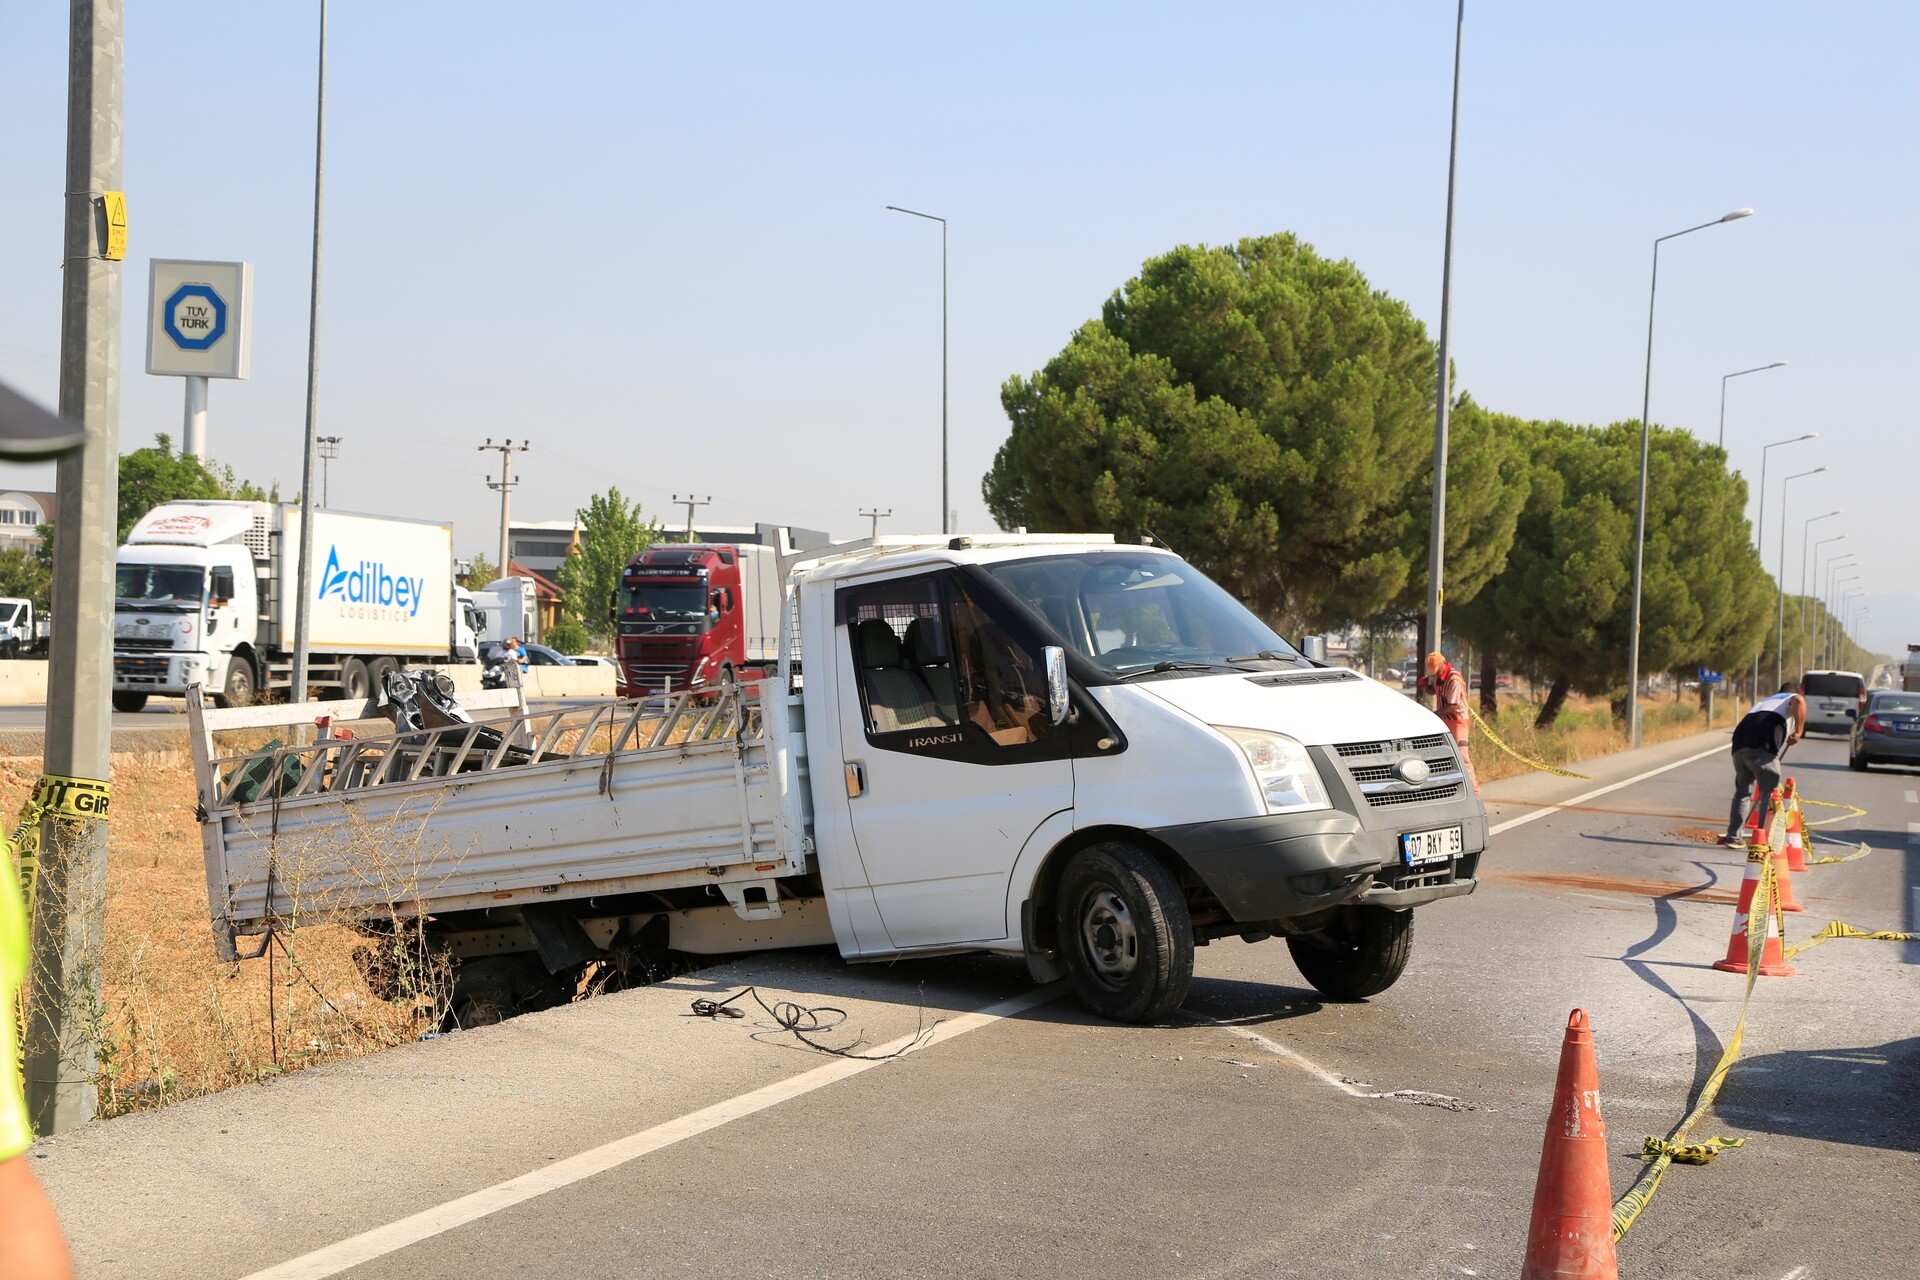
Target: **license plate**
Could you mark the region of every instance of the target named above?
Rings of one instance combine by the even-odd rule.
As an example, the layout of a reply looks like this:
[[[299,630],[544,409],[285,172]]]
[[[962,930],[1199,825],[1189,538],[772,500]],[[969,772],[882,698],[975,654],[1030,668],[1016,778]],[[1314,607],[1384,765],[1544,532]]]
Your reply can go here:
[[[1822,710],[1831,711],[1841,711],[1845,709],[1846,704],[1838,702],[1822,702],[1820,706]]]
[[[1463,828],[1457,825],[1448,828],[1401,834],[1400,839],[1403,859],[1409,866],[1456,859],[1463,851]]]

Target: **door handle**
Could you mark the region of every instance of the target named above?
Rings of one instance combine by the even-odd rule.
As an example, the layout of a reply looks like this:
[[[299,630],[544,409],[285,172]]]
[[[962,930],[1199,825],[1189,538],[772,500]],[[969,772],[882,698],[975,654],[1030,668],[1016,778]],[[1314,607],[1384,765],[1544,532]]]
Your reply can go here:
[[[850,799],[859,797],[866,791],[866,774],[864,761],[848,761],[845,765],[845,779],[847,794]]]

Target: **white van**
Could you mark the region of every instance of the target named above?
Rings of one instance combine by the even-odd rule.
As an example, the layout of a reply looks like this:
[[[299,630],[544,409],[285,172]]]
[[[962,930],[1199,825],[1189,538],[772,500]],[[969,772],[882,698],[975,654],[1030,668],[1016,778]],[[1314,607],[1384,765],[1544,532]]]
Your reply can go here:
[[[1867,682],[1861,673],[1829,670],[1805,672],[1799,689],[1807,704],[1808,730],[1846,735],[1850,733],[1867,700],[1868,692]]]

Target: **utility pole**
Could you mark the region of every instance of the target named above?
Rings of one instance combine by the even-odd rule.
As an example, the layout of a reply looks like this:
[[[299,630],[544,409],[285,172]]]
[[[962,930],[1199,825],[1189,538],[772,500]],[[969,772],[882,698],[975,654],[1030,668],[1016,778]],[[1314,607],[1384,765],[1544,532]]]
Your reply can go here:
[[[311,260],[308,362],[298,549],[294,649],[289,702],[305,701],[308,687],[312,580],[313,476],[317,454],[317,367],[321,296],[327,12],[327,0],[320,0],[317,65],[314,206]]]
[[[316,441],[319,456],[323,465],[322,474],[323,478],[321,507],[330,509],[330,462],[338,459],[341,436],[319,436]]]
[[[486,443],[478,447],[479,451],[498,451],[501,456],[502,473],[500,481],[488,480],[488,486],[501,494],[498,574],[502,577],[509,576],[509,563],[510,495],[517,482],[512,478],[511,453],[528,451],[529,445],[525,442],[516,445],[510,438],[495,446],[488,436]]]
[[[893,512],[889,509],[861,509],[858,515],[870,519],[870,540],[877,538],[877,523],[880,518],[891,518]]]
[[[675,494],[672,499],[673,504],[687,506],[687,516],[685,530],[685,542],[691,544],[694,539],[693,529],[695,508],[711,504],[711,494],[703,498],[694,497],[691,493],[685,497]]]
[[[41,1135],[72,1131],[94,1118],[94,1051],[84,1032],[84,1012],[100,1002],[107,849],[106,797],[110,767],[114,539],[117,521],[120,290],[120,263],[106,259],[106,192],[119,192],[123,171],[122,135],[124,22],[120,0],[72,0],[70,22],[68,143],[66,171],[59,406],[62,416],[85,427],[82,448],[60,459],[52,589],[53,607],[43,786],[62,778],[43,831],[33,906],[30,999],[26,1029],[25,1084],[31,1122]],[[61,800],[78,785],[102,799],[91,817],[77,817]]]

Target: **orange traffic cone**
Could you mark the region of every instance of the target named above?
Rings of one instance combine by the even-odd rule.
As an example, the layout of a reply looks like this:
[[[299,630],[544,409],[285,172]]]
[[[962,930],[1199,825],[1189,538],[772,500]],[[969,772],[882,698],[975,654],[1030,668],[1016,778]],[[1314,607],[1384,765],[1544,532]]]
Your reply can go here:
[[[1585,1010],[1576,1008],[1571,1012],[1563,1042],[1556,1085],[1536,1184],[1522,1280],[1617,1280],[1618,1270],[1612,1231],[1612,1202],[1608,1173],[1605,1127],[1599,1104],[1598,1078],[1592,1035]]]
[[[1711,965],[1716,969],[1744,974],[1747,970],[1750,944],[1748,931],[1752,922],[1762,874],[1762,860],[1771,856],[1763,845],[1750,850],[1737,907],[1733,930],[1725,957]],[[1785,963],[1780,937],[1778,919],[1763,901],[1760,905],[1765,919],[1766,934],[1758,973],[1763,976],[1793,976],[1797,971]]]
[[[1794,780],[1788,777],[1785,782],[1783,791],[1787,809],[1787,822],[1785,844],[1785,853],[1790,870],[1797,873],[1809,871],[1809,865],[1806,858],[1805,829],[1801,805],[1796,792]]]
[[[1794,899],[1790,876],[1790,861],[1786,849],[1787,841],[1783,838],[1781,848],[1776,849],[1771,846],[1771,835],[1783,806],[1782,789],[1776,789],[1768,799],[1764,807],[1759,803],[1759,791],[1756,785],[1756,799],[1750,823],[1748,849],[1766,849],[1772,854],[1774,862],[1778,909],[1785,912],[1803,912],[1805,908]]]

